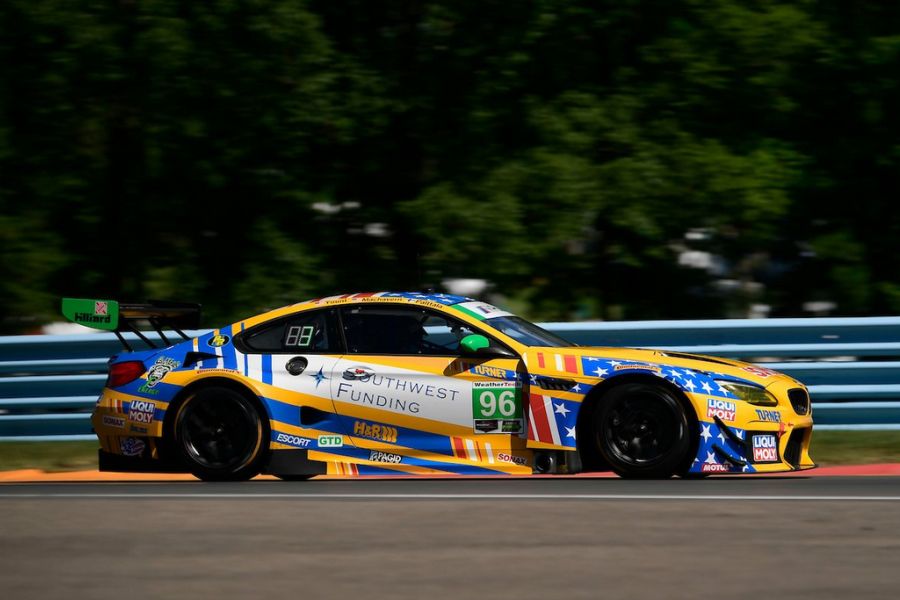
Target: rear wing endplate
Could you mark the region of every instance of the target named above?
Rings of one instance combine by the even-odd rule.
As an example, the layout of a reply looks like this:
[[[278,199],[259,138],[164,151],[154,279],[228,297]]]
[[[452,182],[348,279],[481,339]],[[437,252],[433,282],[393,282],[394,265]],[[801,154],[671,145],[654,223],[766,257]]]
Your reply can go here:
[[[157,333],[165,345],[171,345],[162,328],[169,328],[186,340],[190,339],[182,330],[187,329],[195,329],[199,327],[201,310],[201,304],[163,301],[152,301],[142,304],[128,304],[110,300],[62,298],[62,311],[64,316],[71,321],[89,327],[114,332],[127,350],[132,351],[131,346],[122,335],[122,331],[130,331],[134,333],[151,348],[157,348],[156,344],[138,329],[137,324],[145,321]]]

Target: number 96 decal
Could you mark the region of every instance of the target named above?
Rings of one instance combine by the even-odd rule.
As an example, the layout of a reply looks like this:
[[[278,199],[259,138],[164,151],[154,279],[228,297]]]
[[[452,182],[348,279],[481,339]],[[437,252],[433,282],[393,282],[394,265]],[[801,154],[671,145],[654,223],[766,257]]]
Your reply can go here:
[[[509,433],[518,434],[522,431],[523,408],[521,400],[521,385],[517,382],[474,382],[473,387],[473,418],[476,431],[483,433]]]

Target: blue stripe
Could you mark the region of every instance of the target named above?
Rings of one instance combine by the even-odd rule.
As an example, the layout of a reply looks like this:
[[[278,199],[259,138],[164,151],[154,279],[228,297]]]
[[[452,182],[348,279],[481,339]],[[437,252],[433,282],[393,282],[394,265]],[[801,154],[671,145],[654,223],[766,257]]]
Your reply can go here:
[[[368,439],[364,436],[358,436],[354,434],[354,423],[358,421],[369,424],[373,424],[395,428],[398,433],[396,445],[425,450],[429,452],[454,456],[454,452],[450,438],[447,436],[409,428],[402,427],[380,421],[369,420],[350,416],[340,415],[339,419],[346,435]]]
[[[403,463],[440,470],[447,471],[458,474],[487,475],[507,475],[504,472],[466,464],[452,464],[440,462],[414,457],[404,457]]]
[[[270,418],[276,421],[294,426],[304,428],[299,421],[300,407],[269,398],[263,397],[262,399],[266,406],[269,412]],[[337,415],[329,414],[324,418],[309,427],[319,430],[340,435],[346,435],[344,431]],[[299,434],[290,434],[308,437],[313,441],[308,448],[313,449],[318,448],[318,437],[302,432]],[[323,449],[331,451],[331,447]]]
[[[233,339],[232,327],[230,326],[220,331],[222,334],[228,336],[229,340],[222,348],[223,358],[223,368],[228,369],[237,370],[237,363],[235,349],[233,343]]]
[[[248,376],[248,357],[245,353],[243,356],[243,373],[245,377]],[[241,324],[241,332],[243,332],[245,327],[243,321]]]
[[[420,449],[439,454],[454,456],[454,452],[449,437],[443,435],[392,425],[383,422],[333,414],[311,426],[315,429],[332,433],[370,439],[363,436],[354,436],[353,424],[357,421],[396,429],[398,433],[397,445]],[[273,399],[264,397],[263,399],[273,420],[296,426],[299,426],[299,407]]]
[[[315,423],[314,428],[318,430],[367,439],[363,436],[354,436],[353,427],[355,421],[391,427],[397,430],[397,445],[439,454],[454,456],[452,444],[448,436],[391,425],[381,422],[339,415],[330,415],[325,419]],[[491,475],[504,474],[503,472],[472,465],[443,463],[435,460],[404,456],[402,464],[420,466],[460,474],[482,474]],[[297,425],[299,420],[299,407],[269,398],[263,398],[270,412],[271,418],[277,421]],[[335,454],[367,460],[370,450],[349,446],[339,448],[322,448],[322,450]],[[399,453],[399,448],[392,448],[392,444],[384,442],[383,451]],[[317,446],[317,439],[313,439],[313,447]]]
[[[272,399],[263,397],[263,400],[269,410],[271,419],[295,426],[299,425],[299,407]],[[317,430],[319,428],[317,423]]]
[[[198,352],[212,353],[213,348],[209,346],[208,342],[213,338],[213,331],[211,331],[198,337]],[[218,358],[212,358],[199,361],[199,368],[216,368],[218,364]]]
[[[273,379],[272,368],[272,354],[264,354],[261,356],[262,360],[262,379],[263,383],[272,384]]]
[[[403,455],[401,464],[406,465],[419,466],[451,473],[460,474],[483,475],[507,475],[504,472],[467,464],[454,464],[425,459],[423,458]],[[371,450],[354,447],[344,447],[340,448],[329,448],[323,450],[333,454],[364,460],[368,460]]]

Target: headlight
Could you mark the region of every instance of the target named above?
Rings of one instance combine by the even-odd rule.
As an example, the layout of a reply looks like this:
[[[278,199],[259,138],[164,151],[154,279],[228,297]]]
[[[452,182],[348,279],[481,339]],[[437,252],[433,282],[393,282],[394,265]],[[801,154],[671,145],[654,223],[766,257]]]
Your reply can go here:
[[[715,381],[720,387],[735,395],[739,399],[755,405],[772,406],[777,405],[777,399],[763,388],[751,385],[728,381]]]

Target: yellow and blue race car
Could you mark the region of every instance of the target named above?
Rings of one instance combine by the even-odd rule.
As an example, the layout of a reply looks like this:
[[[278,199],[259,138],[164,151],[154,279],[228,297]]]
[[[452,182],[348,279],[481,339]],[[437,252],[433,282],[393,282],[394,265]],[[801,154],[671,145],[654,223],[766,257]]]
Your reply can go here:
[[[63,313],[75,322],[116,332],[128,350],[110,358],[108,379],[91,419],[100,442],[100,470],[190,472],[202,480],[244,480],[264,472],[286,479],[303,479],[319,474],[358,475],[484,475],[568,474],[609,469],[624,477],[649,478],[778,472],[814,468],[808,452],[813,427],[808,389],[786,375],[735,360],[642,349],[580,347],[502,309],[470,298],[434,293],[382,292],[348,294],[311,300],[255,316],[191,339],[181,330],[198,325],[200,306],[173,303],[123,304],[107,300],[64,299]],[[167,346],[133,352],[121,332],[131,330],[143,337],[136,324],[149,321]],[[170,345],[161,329],[173,328],[184,340]]]

